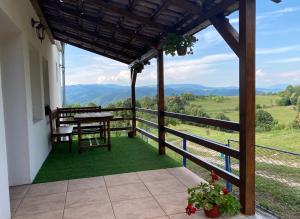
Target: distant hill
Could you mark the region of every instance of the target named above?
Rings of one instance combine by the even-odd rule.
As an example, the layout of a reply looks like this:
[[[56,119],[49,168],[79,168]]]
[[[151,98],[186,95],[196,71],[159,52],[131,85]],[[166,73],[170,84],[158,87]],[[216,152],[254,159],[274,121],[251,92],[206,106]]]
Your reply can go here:
[[[90,102],[94,102],[98,105],[104,106],[126,98],[130,97],[130,87],[111,84],[90,84],[86,85],[74,85],[66,86],[66,94],[67,104],[75,103],[79,103],[84,105]],[[196,95],[212,95],[233,96],[238,95],[239,89],[236,87],[208,87],[196,84],[170,84],[165,86],[165,95],[168,96],[176,94],[189,93]],[[152,86],[143,86],[137,87],[137,98],[139,99],[145,96],[156,96],[156,86]],[[264,88],[257,88],[257,92],[260,93],[276,92],[281,91],[285,89],[287,85],[280,85]]]

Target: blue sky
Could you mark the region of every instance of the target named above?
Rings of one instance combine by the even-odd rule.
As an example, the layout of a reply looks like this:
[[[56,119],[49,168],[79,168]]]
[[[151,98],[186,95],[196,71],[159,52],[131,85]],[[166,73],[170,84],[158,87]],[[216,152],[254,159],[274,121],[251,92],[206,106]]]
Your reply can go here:
[[[258,87],[266,87],[279,84],[300,84],[300,0],[283,0],[281,4],[276,4],[268,0],[257,0],[257,50],[256,73]],[[177,57],[165,56],[165,84],[177,84],[188,83],[199,84],[209,86],[238,86],[238,59],[213,27],[210,27],[195,35],[199,40],[194,49],[194,54],[183,57]],[[110,84],[129,85],[130,77],[128,66],[124,64],[106,58],[71,46],[67,46],[66,51],[66,82],[68,85],[73,84]],[[146,67],[142,74],[138,74],[137,86],[149,85],[156,84],[156,60],[152,60],[151,65]],[[233,26],[238,27],[238,13],[233,13],[229,18]]]

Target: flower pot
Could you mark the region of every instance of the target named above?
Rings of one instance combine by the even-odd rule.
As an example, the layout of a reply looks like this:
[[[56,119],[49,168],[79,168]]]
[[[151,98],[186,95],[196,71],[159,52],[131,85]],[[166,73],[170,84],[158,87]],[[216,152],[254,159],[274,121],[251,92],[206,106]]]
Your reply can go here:
[[[219,205],[215,205],[212,209],[208,210],[205,210],[204,208],[204,212],[206,216],[206,217],[211,218],[216,218],[220,217],[221,213],[220,211],[220,207]]]
[[[187,53],[187,47],[183,46],[179,46],[177,49],[177,52],[178,56],[185,56]]]

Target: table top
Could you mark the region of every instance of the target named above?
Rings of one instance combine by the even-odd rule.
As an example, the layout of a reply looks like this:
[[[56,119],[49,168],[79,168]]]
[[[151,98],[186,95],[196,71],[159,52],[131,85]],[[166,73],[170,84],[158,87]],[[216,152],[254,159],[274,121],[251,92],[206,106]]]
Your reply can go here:
[[[74,120],[91,119],[111,119],[113,118],[113,114],[109,112],[102,112],[100,113],[76,113],[74,116]]]

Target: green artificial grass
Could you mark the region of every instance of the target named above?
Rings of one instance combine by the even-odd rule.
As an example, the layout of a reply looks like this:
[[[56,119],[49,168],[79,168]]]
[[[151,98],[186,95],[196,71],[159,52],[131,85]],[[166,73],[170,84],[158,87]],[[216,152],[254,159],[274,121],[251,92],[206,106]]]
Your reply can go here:
[[[110,152],[105,148],[100,148],[92,150],[84,151],[80,154],[78,153],[76,140],[73,142],[72,153],[69,153],[67,144],[63,143],[56,145],[56,149],[54,153],[51,152],[39,171],[33,183],[39,183],[55,181],[81,178],[116,174],[121,173],[141,171],[155,169],[169,168],[181,166],[181,164],[167,155],[163,156],[158,155],[158,149],[138,138],[118,137],[112,137],[112,151]]]

